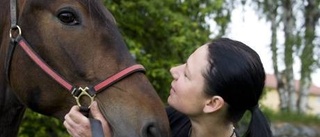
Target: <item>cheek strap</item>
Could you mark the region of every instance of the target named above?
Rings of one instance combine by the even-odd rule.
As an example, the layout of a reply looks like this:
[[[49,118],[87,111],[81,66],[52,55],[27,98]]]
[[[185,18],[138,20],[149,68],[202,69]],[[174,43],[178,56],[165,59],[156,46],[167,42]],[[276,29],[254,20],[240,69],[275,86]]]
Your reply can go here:
[[[102,125],[100,121],[96,119],[90,118],[89,118],[91,129],[92,137],[104,137],[104,135]],[[84,116],[89,117],[90,108],[88,107],[86,107],[80,106],[80,111]]]

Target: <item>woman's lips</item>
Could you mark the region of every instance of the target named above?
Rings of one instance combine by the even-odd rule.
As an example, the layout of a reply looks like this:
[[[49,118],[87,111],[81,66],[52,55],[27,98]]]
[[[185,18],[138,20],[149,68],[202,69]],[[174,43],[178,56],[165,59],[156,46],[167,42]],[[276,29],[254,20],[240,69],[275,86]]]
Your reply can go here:
[[[173,86],[173,84],[171,84],[170,94],[175,92],[175,90]]]

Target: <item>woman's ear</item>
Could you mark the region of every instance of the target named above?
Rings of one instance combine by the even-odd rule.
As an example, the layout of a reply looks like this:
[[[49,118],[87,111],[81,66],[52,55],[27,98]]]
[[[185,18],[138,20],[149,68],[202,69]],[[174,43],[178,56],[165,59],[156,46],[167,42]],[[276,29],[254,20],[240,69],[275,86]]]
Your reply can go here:
[[[224,103],[225,103],[223,98],[219,96],[214,96],[212,97],[207,99],[206,102],[206,103],[203,110],[205,114],[206,113],[211,113],[219,110],[223,107]]]

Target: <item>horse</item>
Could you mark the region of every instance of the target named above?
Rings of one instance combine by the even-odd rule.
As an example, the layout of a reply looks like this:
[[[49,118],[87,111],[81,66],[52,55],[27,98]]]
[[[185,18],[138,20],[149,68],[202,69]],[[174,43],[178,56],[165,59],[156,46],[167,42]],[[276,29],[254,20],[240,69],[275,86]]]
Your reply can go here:
[[[37,0],[0,0],[0,74],[0,137],[17,136],[19,127],[26,108],[39,113],[56,118],[63,122],[65,115],[73,105],[77,104],[82,107],[89,107],[93,100],[97,101],[99,108],[110,125],[114,137],[164,137],[169,136],[169,124],[163,103],[145,74],[143,66],[138,64],[130,53],[117,27],[113,16],[100,0],[53,0],[49,1]]]

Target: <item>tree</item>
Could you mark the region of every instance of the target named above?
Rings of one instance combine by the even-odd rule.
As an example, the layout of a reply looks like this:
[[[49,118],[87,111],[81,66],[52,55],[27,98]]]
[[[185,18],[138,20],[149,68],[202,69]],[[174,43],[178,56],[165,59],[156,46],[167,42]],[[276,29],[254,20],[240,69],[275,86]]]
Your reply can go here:
[[[300,56],[301,62],[301,76],[299,92],[300,94],[298,100],[298,110],[300,113],[304,113],[307,111],[308,105],[308,101],[309,89],[312,83],[312,80],[310,76],[313,70],[312,67],[314,67],[316,62],[315,63],[314,54],[315,45],[314,43],[316,35],[315,30],[316,32],[316,26],[317,22],[319,22],[320,13],[320,9],[319,8],[320,2],[315,0],[304,0],[306,4],[304,7],[304,18],[305,16],[304,23],[304,35],[302,36],[304,39],[304,43],[302,47],[302,52]]]
[[[277,84],[277,90],[279,94],[280,100],[280,110],[284,111],[288,109],[288,102],[289,96],[287,91],[286,93],[285,79],[283,71],[279,70],[279,55],[278,41],[277,36],[278,36],[277,32],[279,28],[279,24],[281,23],[281,18],[279,18],[279,14],[278,12],[280,8],[279,8],[281,4],[280,1],[276,0],[266,0],[264,1],[256,1],[258,6],[256,10],[260,11],[261,16],[265,17],[267,21],[271,22],[271,39],[270,48],[272,52],[272,60],[273,64],[274,74],[276,76]]]
[[[277,79],[277,88],[280,98],[280,107],[282,111],[288,111],[306,113],[307,103],[311,81],[312,67],[315,66],[314,45],[316,34],[316,25],[319,19],[319,1],[313,0],[305,0],[299,3],[298,1],[290,0],[283,0],[279,1],[275,0],[252,0],[253,5],[258,5],[257,11],[260,11],[260,16],[265,17],[271,24],[272,37],[271,38],[271,47],[274,72]],[[295,89],[295,85],[293,73],[294,54],[300,54],[301,66],[301,82],[298,89]],[[283,31],[285,40],[284,45],[277,44],[277,31]],[[284,58],[279,58],[279,48],[284,48]],[[304,20],[295,20],[301,11],[304,15]],[[279,70],[279,60],[284,62],[284,70]],[[304,24],[301,28],[296,25],[298,21],[304,21]],[[302,29],[304,29],[304,35],[300,35]],[[281,30],[281,23],[283,27],[283,30]],[[302,52],[299,51],[301,47]]]
[[[293,11],[293,8],[294,2],[290,0],[283,0],[281,1],[283,13],[282,15],[283,19],[282,20],[284,28],[285,40],[284,46],[285,50],[285,55],[284,59],[285,65],[285,71],[284,69],[285,78],[284,82],[285,82],[286,89],[288,93],[289,98],[288,99],[288,110],[291,111],[296,112],[297,110],[297,103],[296,101],[297,97],[295,87],[294,77],[293,68],[293,61],[294,45],[296,44],[295,37],[295,30],[296,28],[295,23],[295,19]]]
[[[217,35],[222,36],[225,32],[226,27],[230,19],[231,8],[222,0],[166,0],[156,1],[140,0],[136,1],[124,0],[106,0],[105,3],[115,17],[118,25],[122,33],[127,44],[138,61],[146,67],[147,71],[147,75],[165,103],[170,87],[170,83],[172,79],[169,70],[172,66],[180,63],[184,63],[190,53],[194,51],[199,46],[209,41],[209,34],[210,36],[209,26],[205,20],[207,17],[214,20],[217,24],[217,29],[220,33]]]

